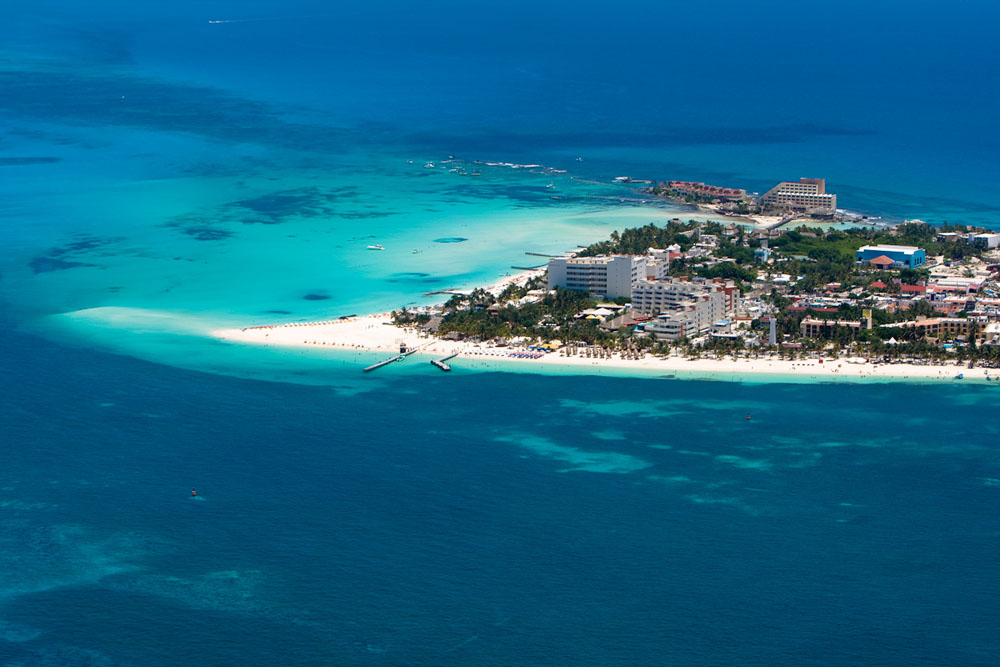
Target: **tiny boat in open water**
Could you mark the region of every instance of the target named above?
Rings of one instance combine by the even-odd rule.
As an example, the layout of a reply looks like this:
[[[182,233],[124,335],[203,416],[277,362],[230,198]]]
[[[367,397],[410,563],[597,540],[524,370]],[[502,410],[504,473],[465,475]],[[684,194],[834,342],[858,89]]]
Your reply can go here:
[[[368,245],[367,248],[369,250],[384,250],[385,248],[380,244],[375,244],[373,245]]]

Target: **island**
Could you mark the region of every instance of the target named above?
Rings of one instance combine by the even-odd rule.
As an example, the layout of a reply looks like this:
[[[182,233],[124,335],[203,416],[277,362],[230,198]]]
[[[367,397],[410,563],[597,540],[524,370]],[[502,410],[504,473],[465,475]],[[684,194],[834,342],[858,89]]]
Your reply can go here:
[[[814,224],[764,226],[674,219],[663,225],[649,224],[612,233],[609,239],[549,260],[546,266],[507,277],[493,285],[455,292],[444,303],[360,317],[350,316],[319,322],[294,322],[215,331],[222,340],[277,346],[299,346],[383,353],[387,364],[414,355],[431,358],[442,371],[451,368],[441,360],[455,358],[483,368],[565,367],[577,372],[617,372],[640,375],[672,373],[802,376],[812,378],[866,378],[994,381],[989,371],[1000,366],[1000,234],[961,225],[932,226],[915,219],[891,226],[832,229]],[[808,182],[806,197],[829,196],[821,184]],[[741,191],[705,191],[705,196],[742,197]]]

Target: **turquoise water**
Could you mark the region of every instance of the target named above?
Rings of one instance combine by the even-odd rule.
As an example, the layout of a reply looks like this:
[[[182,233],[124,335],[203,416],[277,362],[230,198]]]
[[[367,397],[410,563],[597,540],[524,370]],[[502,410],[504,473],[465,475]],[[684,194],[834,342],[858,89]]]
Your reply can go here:
[[[996,653],[996,506],[1000,485],[996,422],[981,416],[996,408],[996,389],[988,386],[800,385],[466,373],[360,375],[355,369],[322,386],[253,381],[180,370],[10,334],[2,351],[3,420],[9,454],[0,476],[0,655],[7,664],[442,664],[993,664]]]
[[[605,238],[612,229],[698,214],[611,183],[615,176],[704,180],[762,191],[778,180],[824,175],[845,208],[875,215],[1000,226],[995,135],[996,6],[976,1],[943,13],[938,3],[909,3],[906,11],[853,2],[806,10],[790,3],[636,4],[614,11],[588,3],[330,5],[313,1],[142,4],[113,0],[85,5],[45,0],[9,9],[0,28],[0,228],[0,316],[7,332],[0,350],[0,665],[225,665],[996,664],[999,461],[994,383],[889,384],[797,383],[739,378],[582,376],[457,365],[447,376],[416,359],[366,376],[370,353],[262,349],[219,342],[206,334],[216,327],[322,318],[438,301],[429,291],[486,284],[539,257]]]

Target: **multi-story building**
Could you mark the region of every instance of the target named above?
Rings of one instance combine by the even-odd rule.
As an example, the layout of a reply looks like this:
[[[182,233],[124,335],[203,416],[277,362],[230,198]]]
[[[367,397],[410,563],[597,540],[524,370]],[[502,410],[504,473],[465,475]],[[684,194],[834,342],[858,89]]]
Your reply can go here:
[[[570,289],[583,290],[612,299],[631,296],[632,285],[637,282],[646,278],[646,258],[621,255],[613,256],[558,258],[550,259],[548,267],[548,288],[552,289],[558,286]]]
[[[825,192],[825,179],[801,178],[799,182],[782,182],[772,188],[759,198],[762,205],[772,207],[793,210],[812,211],[830,213],[835,212],[837,205],[837,195]]]
[[[672,310],[684,303],[705,299],[712,303],[712,316],[720,319],[732,314],[735,307],[735,299],[738,290],[733,282],[720,279],[694,278],[673,278],[664,280],[653,281],[647,280],[637,282],[633,287],[631,295],[633,311],[654,314]]]
[[[646,324],[645,330],[663,339],[674,340],[684,337],[689,337],[708,331],[715,322],[730,316],[734,312],[737,289],[732,281],[698,278],[692,279],[674,279],[636,282],[632,290],[632,307],[635,312],[658,315]]]
[[[654,335],[659,339],[668,340],[675,340],[694,337],[700,332],[696,303],[692,302],[674,311],[662,314],[651,320],[645,324],[645,331]]]
[[[856,262],[861,263],[866,262],[882,268],[892,268],[896,269],[907,268],[917,268],[926,264],[926,252],[919,247],[891,245],[881,245],[869,246],[865,245],[856,251]]]
[[[854,334],[863,329],[872,327],[865,325],[871,323],[864,320],[859,321],[837,320],[829,320],[809,318],[804,318],[800,324],[800,332],[802,336],[809,338],[818,338],[825,337],[830,334],[836,329],[841,328],[848,328]]]
[[[967,318],[955,318],[945,317],[943,318],[920,318],[916,320],[883,325],[887,328],[912,329],[922,336],[947,339],[959,336],[968,336],[974,321]]]

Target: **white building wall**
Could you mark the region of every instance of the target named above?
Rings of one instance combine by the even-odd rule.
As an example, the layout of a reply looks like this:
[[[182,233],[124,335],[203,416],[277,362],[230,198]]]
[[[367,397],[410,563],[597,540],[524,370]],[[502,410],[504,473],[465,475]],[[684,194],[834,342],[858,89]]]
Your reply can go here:
[[[548,270],[548,287],[552,289],[558,286],[573,289],[583,290],[612,299],[631,296],[632,284],[646,277],[645,257],[613,256],[609,257],[558,258],[550,259]]]

